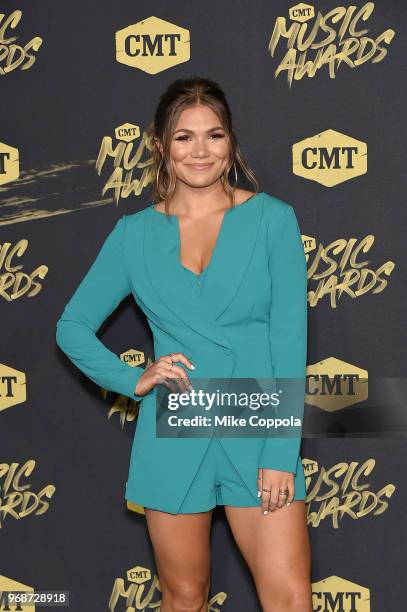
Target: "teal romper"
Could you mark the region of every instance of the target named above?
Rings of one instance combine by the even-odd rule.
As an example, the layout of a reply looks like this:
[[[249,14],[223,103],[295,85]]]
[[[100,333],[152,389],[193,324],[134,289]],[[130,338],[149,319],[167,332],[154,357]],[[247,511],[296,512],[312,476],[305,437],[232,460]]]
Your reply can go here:
[[[212,438],[188,491],[179,509],[179,513],[191,513],[207,511],[218,505],[226,505],[244,507],[261,506],[261,499],[257,497],[257,481],[253,480],[253,487],[251,491],[225,452],[219,439],[215,434]],[[197,274],[182,265],[189,280],[200,297],[205,280],[206,267],[201,274]]]
[[[179,218],[175,215],[166,216],[151,205],[142,210],[121,217],[106,238],[94,261],[66,305],[57,323],[56,342],[79,369],[96,384],[103,388],[140,402],[131,450],[127,481],[123,476],[123,492],[125,499],[140,505],[172,513],[205,511],[218,504],[245,506],[260,505],[257,490],[258,468],[281,470],[294,474],[295,499],[306,499],[305,476],[300,453],[301,437],[194,437],[174,438],[156,435],[156,384],[144,397],[135,394],[136,384],[145,371],[141,366],[131,367],[100,341],[96,334],[104,321],[127,296],[131,296],[145,315],[153,335],[155,358],[177,352],[190,356],[196,370],[187,370],[190,379],[225,379],[290,377],[304,379],[307,353],[307,267],[302,239],[295,212],[291,205],[265,192],[260,192],[233,208],[226,210],[210,261],[202,274],[197,275],[183,267],[180,258]],[[123,349],[137,345],[137,336],[129,329],[129,339]]]

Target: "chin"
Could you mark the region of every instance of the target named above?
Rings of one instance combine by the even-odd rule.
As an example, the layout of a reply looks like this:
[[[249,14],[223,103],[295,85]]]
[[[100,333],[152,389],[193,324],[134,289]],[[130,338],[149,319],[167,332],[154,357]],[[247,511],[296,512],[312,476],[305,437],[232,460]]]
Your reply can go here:
[[[219,177],[215,174],[214,175],[210,175],[202,171],[197,171],[187,177],[187,182],[192,185],[203,186],[207,186],[211,185],[218,180]]]

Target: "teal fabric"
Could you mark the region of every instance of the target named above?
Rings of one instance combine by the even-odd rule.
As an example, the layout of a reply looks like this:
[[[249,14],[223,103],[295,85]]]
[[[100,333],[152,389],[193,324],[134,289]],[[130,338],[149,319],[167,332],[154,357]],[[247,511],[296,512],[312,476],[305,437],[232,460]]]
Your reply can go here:
[[[133,440],[125,498],[135,503],[177,513],[187,495],[210,442],[210,438],[158,438],[155,431],[155,410],[156,386],[142,398],[133,392],[144,369],[130,367],[100,342],[96,334],[102,323],[126,296],[132,295],[145,314],[153,334],[155,358],[177,352],[186,354],[197,368],[193,371],[187,370],[189,378],[240,378],[305,377],[307,334],[307,273],[305,255],[295,211],[291,205],[262,191],[238,206],[226,211],[211,259],[203,274],[196,275],[181,264],[179,221],[176,215],[166,216],[151,205],[141,211],[121,217],[105,240],[92,265],[65,307],[57,323],[56,342],[76,366],[98,385],[141,402]],[[300,437],[219,438],[222,447],[249,490],[255,491],[258,467],[289,471],[295,475],[295,499],[305,499],[305,479],[300,453]]]
[[[208,511],[218,505],[227,505],[241,507],[261,506],[261,499],[257,497],[257,481],[253,480],[249,488],[236,469],[224,449],[218,437],[213,435],[200,465],[178,511],[180,513],[192,513]]]

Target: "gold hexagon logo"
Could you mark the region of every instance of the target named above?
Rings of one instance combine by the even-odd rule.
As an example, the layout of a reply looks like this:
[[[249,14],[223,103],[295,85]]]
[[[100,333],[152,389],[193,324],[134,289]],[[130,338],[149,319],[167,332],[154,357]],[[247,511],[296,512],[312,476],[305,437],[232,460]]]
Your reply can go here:
[[[2,185],[18,179],[19,177],[19,152],[17,148],[11,146],[4,143],[0,142],[0,185]]]
[[[0,610],[17,610],[20,612],[35,612],[35,605],[33,605],[34,597],[32,602],[25,604],[22,602],[18,604],[10,601],[10,607],[7,606],[6,592],[11,591],[16,591],[29,594],[34,594],[34,588],[12,579],[0,574]]]
[[[26,377],[25,373],[10,367],[4,364],[0,363],[0,378],[1,382],[0,403],[0,411],[1,411],[15,405],[25,402],[27,398],[26,395]]]
[[[305,235],[301,235],[302,240],[304,248],[304,251],[306,255],[311,251],[315,250],[316,246],[316,238]]]
[[[317,461],[305,458],[302,458],[302,463],[304,470],[304,471],[305,476],[310,476],[313,474],[318,472],[319,468],[318,463]]]
[[[333,357],[330,357],[315,364],[307,366],[306,373],[307,381],[307,385],[305,401],[309,405],[313,405],[327,412],[334,412],[364,401],[368,398],[368,372],[356,366]]]
[[[141,566],[137,566],[127,571],[127,577],[128,581],[134,583],[138,584],[142,584],[147,581],[151,580],[151,573],[150,569]]]
[[[140,137],[140,127],[136,125],[129,123],[125,123],[115,128],[115,135],[116,139],[126,142],[130,142]]]
[[[291,8],[289,11],[289,16],[291,20],[303,23],[309,20],[315,16],[315,10],[313,6],[303,3],[299,3]]]
[[[331,187],[366,173],[367,169],[367,144],[332,129],[329,129],[297,143],[292,146],[293,167],[293,174],[317,182],[326,187]]]
[[[156,74],[190,59],[190,34],[188,30],[162,19],[153,16],[129,26],[117,32],[115,36],[116,42],[116,60],[120,63],[139,69],[149,74]]]
[[[370,590],[367,588],[337,576],[334,575],[312,584],[312,598],[314,610],[341,610],[344,612],[370,612]]]
[[[120,354],[120,359],[132,367],[137,367],[145,362],[145,356],[144,352],[134,349],[130,349]]]

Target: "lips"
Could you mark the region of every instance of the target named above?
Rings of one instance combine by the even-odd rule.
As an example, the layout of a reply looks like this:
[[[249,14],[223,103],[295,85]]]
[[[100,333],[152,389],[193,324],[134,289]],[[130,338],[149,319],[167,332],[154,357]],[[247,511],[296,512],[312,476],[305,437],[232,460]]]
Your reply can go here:
[[[208,163],[210,164],[189,164],[190,167],[194,169],[201,170],[206,169],[212,166],[214,164]]]

